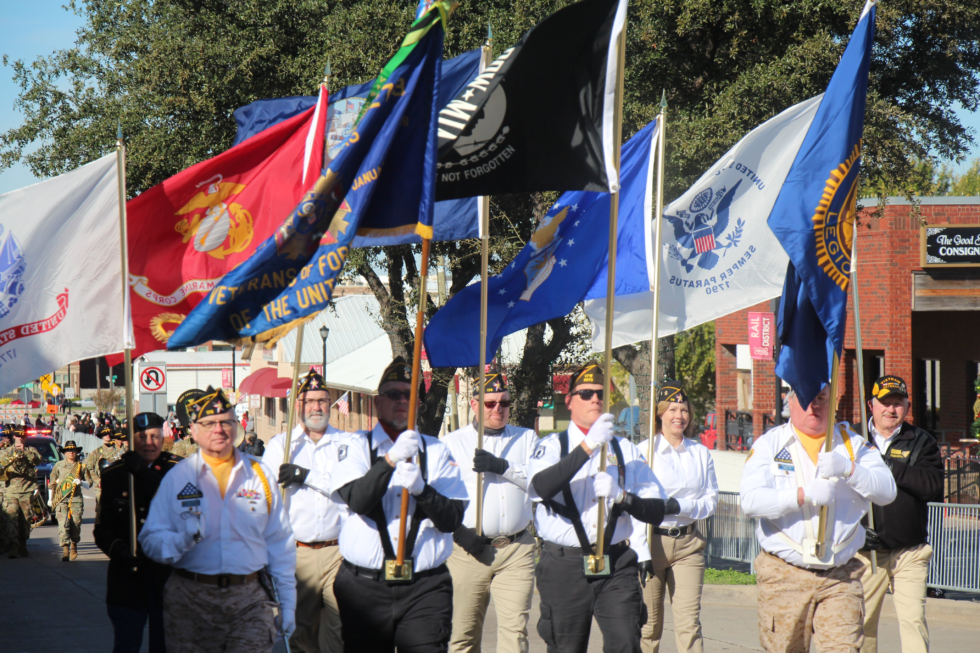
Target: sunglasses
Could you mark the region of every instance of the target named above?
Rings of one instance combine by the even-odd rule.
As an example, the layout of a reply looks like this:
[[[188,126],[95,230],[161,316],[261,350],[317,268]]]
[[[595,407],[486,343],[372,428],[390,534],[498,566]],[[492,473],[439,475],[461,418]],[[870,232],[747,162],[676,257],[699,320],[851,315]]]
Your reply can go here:
[[[589,401],[593,398],[596,394],[601,401],[604,396],[604,391],[601,389],[596,390],[594,389],[585,389],[576,391],[570,393],[570,395],[577,395],[585,401]]]
[[[502,408],[507,408],[511,407],[512,403],[510,400],[503,400],[501,401],[484,401],[485,409],[491,410],[495,409],[498,405]]]
[[[381,394],[388,399],[392,401],[399,401],[402,399],[409,401],[411,396],[411,392],[407,390],[389,390],[382,393]]]

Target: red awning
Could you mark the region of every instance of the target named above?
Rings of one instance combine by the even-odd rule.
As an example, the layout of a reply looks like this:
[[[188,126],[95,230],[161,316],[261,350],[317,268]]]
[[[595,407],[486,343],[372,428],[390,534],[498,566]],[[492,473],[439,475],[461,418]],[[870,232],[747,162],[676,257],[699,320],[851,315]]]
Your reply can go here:
[[[263,394],[256,390],[256,386],[265,384],[276,379],[277,375],[276,369],[271,367],[267,367],[258,370],[249,375],[239,384],[238,391],[244,394]]]
[[[288,378],[278,378],[267,385],[267,391],[263,393],[263,396],[279,398],[286,398],[292,386],[292,379]]]

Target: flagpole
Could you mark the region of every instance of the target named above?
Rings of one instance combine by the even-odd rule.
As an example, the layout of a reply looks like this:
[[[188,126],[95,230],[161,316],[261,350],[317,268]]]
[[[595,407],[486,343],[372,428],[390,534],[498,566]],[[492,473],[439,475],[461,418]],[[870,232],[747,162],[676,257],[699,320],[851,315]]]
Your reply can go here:
[[[655,237],[653,257],[654,265],[652,285],[653,299],[652,310],[650,404],[648,459],[651,471],[654,467],[657,403],[656,399],[657,381],[656,377],[658,362],[660,286],[660,270],[662,243],[663,203],[665,159],[666,112],[667,104],[664,90],[660,104],[661,110],[658,119],[658,139],[657,146],[658,168],[655,222]],[[648,524],[648,544],[653,542],[653,526]]]
[[[622,121],[626,35],[625,26],[618,39],[616,97],[614,104],[613,144],[614,164],[617,174],[617,186],[610,195],[609,248],[608,257],[605,329],[603,413],[610,411],[612,379],[611,375],[612,351],[613,319],[616,275],[616,261],[620,183],[619,177],[622,135]],[[606,511],[606,503],[603,499],[598,505],[595,555],[588,558],[589,571],[593,573],[612,572],[605,569],[604,550]],[[604,443],[600,450],[599,471],[605,472],[607,468],[607,447]]]
[[[134,451],[133,415],[132,410],[133,397],[132,382],[132,360],[129,339],[129,316],[127,310],[129,289],[128,284],[129,271],[128,260],[128,237],[126,213],[126,153],[121,124],[117,121],[117,166],[119,201],[120,245],[122,279],[124,360],[125,406],[129,450]],[[132,471],[128,475],[128,503],[130,542],[130,555],[135,559],[137,551],[137,528],[135,502],[135,483]]]
[[[824,453],[833,451],[834,428],[836,420],[837,388],[839,372],[839,355],[834,351],[831,374],[828,419],[824,448]],[[826,548],[826,534],[828,523],[828,506],[821,506],[819,511],[818,532],[816,543],[816,557],[823,559]]]
[[[867,410],[865,391],[865,381],[863,359],[863,348],[857,273],[857,247],[858,227],[855,219],[852,240],[852,246],[850,272],[850,281],[852,289],[852,295],[854,314],[854,322],[858,379],[860,403],[860,411],[862,428],[861,432],[867,442],[869,440]],[[875,550],[870,550],[870,557],[872,574],[877,574],[877,556]],[[873,531],[874,527],[873,502],[869,502],[868,519],[868,525]]]
[[[485,400],[488,294],[489,236],[489,196],[478,197],[480,212],[481,266],[480,328],[479,377],[479,404],[477,412],[478,416],[477,449],[483,449],[485,429]],[[476,482],[475,515],[475,533],[481,537],[484,531],[482,525],[484,476],[482,472],[478,472]],[[491,63],[492,51],[492,33],[488,23],[487,40],[482,47],[480,69],[481,73]]]

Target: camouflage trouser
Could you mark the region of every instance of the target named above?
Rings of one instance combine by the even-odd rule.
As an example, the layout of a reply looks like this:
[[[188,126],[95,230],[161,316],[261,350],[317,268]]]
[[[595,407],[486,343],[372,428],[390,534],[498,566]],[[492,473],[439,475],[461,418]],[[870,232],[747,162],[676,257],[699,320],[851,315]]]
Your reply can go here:
[[[273,611],[274,606],[258,581],[222,588],[189,580],[173,572],[164,587],[163,600],[165,639],[168,653],[217,653],[226,651],[240,653],[271,653],[277,637]]]
[[[4,494],[0,492],[0,554],[7,553],[12,546],[16,547],[16,539],[14,535],[13,523],[4,509],[5,503]]]
[[[8,537],[13,544],[25,545],[30,536],[31,530],[28,516],[31,512],[30,501],[33,491],[29,493],[13,492],[8,488],[4,496],[4,511],[8,519]]]
[[[808,653],[812,636],[818,653],[859,653],[863,642],[864,600],[861,578],[865,564],[858,558],[853,558],[844,565],[821,571],[806,569],[792,565],[773,555],[763,552],[755,560],[758,588],[758,607],[760,640],[765,651],[772,653]]]
[[[83,509],[83,502],[82,498],[75,498],[70,500],[67,500],[58,506],[56,515],[59,527],[60,546],[66,546],[73,542],[77,544],[80,540],[80,529],[82,521]],[[71,514],[69,519],[69,511]]]
[[[101,484],[99,483],[93,487],[94,494],[95,498],[95,511],[94,524],[100,523],[101,507]]]

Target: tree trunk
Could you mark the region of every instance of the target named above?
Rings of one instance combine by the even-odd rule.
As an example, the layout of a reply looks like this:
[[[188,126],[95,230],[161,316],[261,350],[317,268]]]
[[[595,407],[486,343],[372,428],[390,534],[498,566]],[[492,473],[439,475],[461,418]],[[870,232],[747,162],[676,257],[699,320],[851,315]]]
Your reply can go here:
[[[641,437],[647,437],[649,433],[650,419],[650,372],[652,360],[650,341],[644,341],[637,344],[618,347],[613,349],[613,357],[635,378],[640,408],[640,429]],[[656,376],[658,383],[665,378],[675,378],[674,335],[658,339],[658,372]]]
[[[551,364],[558,359],[564,349],[574,338],[571,321],[567,316],[546,322],[552,328],[552,337],[550,342],[544,343],[545,324],[541,323],[528,328],[526,341],[521,362],[517,369],[511,372],[508,385],[514,404],[511,411],[511,420],[515,425],[527,428],[535,428],[538,414],[538,401],[552,394]]]

